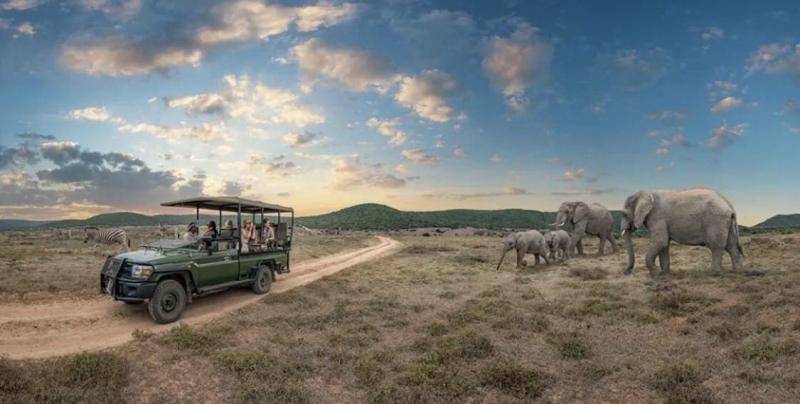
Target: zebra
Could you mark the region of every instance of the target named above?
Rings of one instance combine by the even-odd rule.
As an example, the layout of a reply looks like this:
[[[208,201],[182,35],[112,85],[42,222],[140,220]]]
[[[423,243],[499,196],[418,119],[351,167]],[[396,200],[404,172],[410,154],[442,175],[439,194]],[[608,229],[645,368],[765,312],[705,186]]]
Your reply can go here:
[[[84,244],[91,240],[95,241],[94,248],[96,248],[100,243],[109,245],[114,244],[119,244],[126,248],[130,252],[130,240],[124,230],[116,228],[101,230],[96,227],[84,227],[85,235]]]

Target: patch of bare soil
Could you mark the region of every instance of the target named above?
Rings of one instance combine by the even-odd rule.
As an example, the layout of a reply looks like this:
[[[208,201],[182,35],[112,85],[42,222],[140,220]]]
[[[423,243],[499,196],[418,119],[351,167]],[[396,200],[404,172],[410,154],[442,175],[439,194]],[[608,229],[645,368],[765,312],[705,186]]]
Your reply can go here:
[[[115,346],[132,340],[134,332],[159,333],[177,326],[179,322],[163,325],[152,323],[144,305],[127,305],[104,298],[82,300],[33,305],[15,304],[0,305],[0,355],[14,359],[27,358],[38,358],[63,355]],[[353,251],[302,262],[293,266],[291,273],[282,277],[274,284],[270,294],[281,293],[309,283],[355,265],[396,252],[400,243],[392,239],[379,236],[380,244]],[[203,323],[253,303],[264,297],[244,290],[233,290],[197,299],[187,308],[179,323],[193,324]]]

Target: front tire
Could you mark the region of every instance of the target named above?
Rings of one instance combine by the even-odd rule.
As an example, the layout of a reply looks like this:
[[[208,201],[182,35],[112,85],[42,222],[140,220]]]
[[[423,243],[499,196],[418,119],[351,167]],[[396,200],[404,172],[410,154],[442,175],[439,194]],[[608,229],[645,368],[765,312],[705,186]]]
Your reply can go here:
[[[272,278],[272,274],[270,268],[265,266],[260,266],[256,272],[254,282],[252,286],[253,292],[257,294],[265,294],[269,292],[271,288]]]
[[[187,299],[186,292],[182,285],[178,282],[174,280],[164,280],[158,284],[154,293],[148,303],[148,310],[152,319],[156,322],[162,324],[173,322],[179,319],[185,308]]]

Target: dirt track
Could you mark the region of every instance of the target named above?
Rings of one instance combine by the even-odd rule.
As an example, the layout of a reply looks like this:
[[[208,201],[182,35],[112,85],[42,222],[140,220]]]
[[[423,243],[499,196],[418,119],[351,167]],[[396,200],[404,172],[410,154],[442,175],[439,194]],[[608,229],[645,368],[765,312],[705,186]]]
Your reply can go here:
[[[180,324],[159,325],[152,322],[144,305],[130,306],[105,298],[86,300],[37,305],[0,305],[0,355],[15,359],[38,358],[70,354],[88,350],[95,350],[122,344],[132,339],[132,333],[136,330],[158,333]],[[271,293],[281,293],[309,283],[355,265],[392,253],[400,243],[390,238],[378,237],[381,241],[378,245],[294,264],[291,274],[280,276],[273,285]],[[208,321],[257,301],[263,297],[244,290],[233,290],[226,292],[195,299],[181,318],[180,323],[196,324]]]

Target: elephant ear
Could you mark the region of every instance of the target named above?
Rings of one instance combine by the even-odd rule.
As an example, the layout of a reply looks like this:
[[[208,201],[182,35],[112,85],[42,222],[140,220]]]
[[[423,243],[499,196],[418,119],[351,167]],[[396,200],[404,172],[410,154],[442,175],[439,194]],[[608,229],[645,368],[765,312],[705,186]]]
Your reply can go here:
[[[577,202],[574,208],[573,223],[579,222],[588,216],[590,212],[590,208],[586,203],[582,202]]]
[[[654,203],[654,198],[653,194],[648,192],[649,193],[642,193],[637,200],[635,207],[634,216],[634,229],[638,229],[642,227],[647,217],[651,211],[653,207]]]

